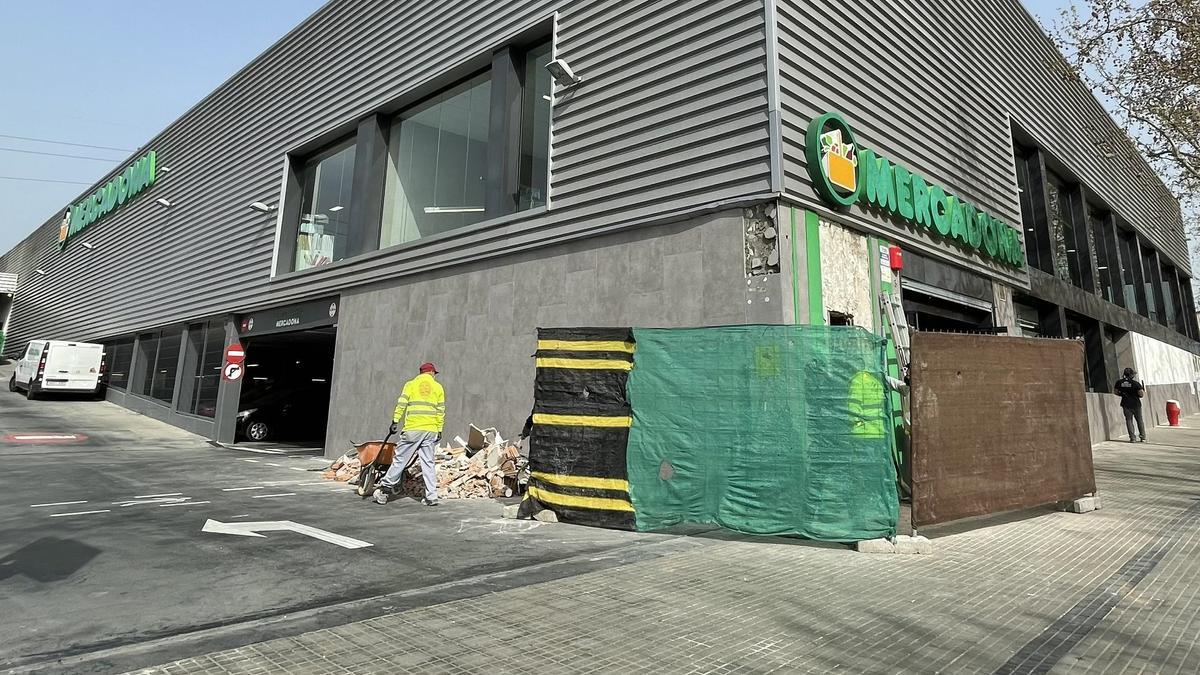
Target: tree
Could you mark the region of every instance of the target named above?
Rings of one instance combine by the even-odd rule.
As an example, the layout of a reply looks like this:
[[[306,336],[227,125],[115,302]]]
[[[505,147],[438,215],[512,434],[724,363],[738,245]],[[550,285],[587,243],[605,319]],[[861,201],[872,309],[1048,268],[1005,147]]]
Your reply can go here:
[[[1060,47],[1079,77],[1104,102],[1129,137],[1101,139],[1100,145],[1105,152],[1114,155],[1137,148],[1180,202],[1184,226],[1195,246],[1200,244],[1200,0],[1073,0],[1072,6],[1063,11],[1055,32]]]
[[[1178,196],[1186,198],[1200,194],[1200,0],[1083,0],[1064,11],[1058,31],[1059,44],[1081,78],[1108,104],[1110,111]]]

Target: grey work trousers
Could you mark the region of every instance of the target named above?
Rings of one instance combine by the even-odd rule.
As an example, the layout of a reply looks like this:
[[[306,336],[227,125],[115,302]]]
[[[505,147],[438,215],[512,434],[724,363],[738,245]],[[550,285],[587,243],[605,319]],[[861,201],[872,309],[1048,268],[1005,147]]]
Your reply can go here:
[[[438,501],[434,451],[438,436],[437,432],[421,431],[403,431],[396,447],[393,461],[379,485],[386,490],[392,490],[401,483],[404,471],[414,452],[418,453],[425,490],[425,498],[430,501]]]
[[[1134,408],[1122,408],[1124,415],[1130,440],[1134,441],[1146,439],[1146,434],[1142,411],[1142,406]],[[1135,428],[1134,423],[1136,419],[1137,430],[1141,434],[1135,434]]]

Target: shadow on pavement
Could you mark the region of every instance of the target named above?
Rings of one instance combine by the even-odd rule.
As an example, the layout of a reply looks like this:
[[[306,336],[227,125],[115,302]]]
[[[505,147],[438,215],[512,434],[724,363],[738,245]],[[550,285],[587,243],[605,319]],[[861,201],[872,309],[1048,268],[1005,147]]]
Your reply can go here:
[[[0,560],[0,582],[12,577],[22,575],[41,583],[50,583],[67,579],[85,566],[100,553],[100,550],[78,541],[53,537],[44,537],[25,546]]]

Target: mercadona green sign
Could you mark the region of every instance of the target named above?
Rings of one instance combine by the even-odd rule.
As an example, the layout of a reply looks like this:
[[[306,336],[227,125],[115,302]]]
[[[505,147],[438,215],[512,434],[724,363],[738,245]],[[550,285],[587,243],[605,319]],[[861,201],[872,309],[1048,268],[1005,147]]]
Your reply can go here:
[[[852,129],[839,113],[829,111],[813,120],[806,135],[806,158],[815,189],[824,200],[838,207],[847,207],[858,203],[904,221],[912,226],[929,230],[967,249],[1011,267],[1024,268],[1025,258],[1018,232],[1003,221],[948,192],[943,188],[868,149],[857,146]]]
[[[59,232],[58,241],[60,249],[64,249],[69,241],[88,227],[98,221],[153,184],[156,179],[156,151],[150,151],[126,167],[123,172],[71,207],[64,216]]]

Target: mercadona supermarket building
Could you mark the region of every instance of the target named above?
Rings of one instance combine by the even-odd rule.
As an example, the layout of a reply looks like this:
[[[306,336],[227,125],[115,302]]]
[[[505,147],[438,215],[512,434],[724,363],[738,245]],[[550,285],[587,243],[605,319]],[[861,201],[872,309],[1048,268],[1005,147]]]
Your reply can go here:
[[[537,326],[690,326],[750,323],[833,323],[883,330],[876,299],[892,243],[903,248],[905,308],[913,328],[1082,338],[1087,346],[1087,388],[1106,393],[1124,365],[1136,365],[1150,386],[1191,395],[1198,346],[1186,242],[1177,204],[1084,86],[1069,76],[1055,47],[1017,0],[935,1],[920,11],[893,3],[781,0],[387,2],[383,0],[334,0],[307,19],[1,258],[0,272],[17,274],[16,291],[0,298],[10,359],[35,337],[91,340],[108,345],[109,400],[217,440],[232,441],[251,393],[299,384],[329,422],[309,435],[332,454],[386,429],[397,392],[422,361],[438,363],[448,394],[449,430],[456,435],[470,422],[515,434],[530,409]],[[239,380],[222,379],[226,347],[237,343],[248,352]]]

